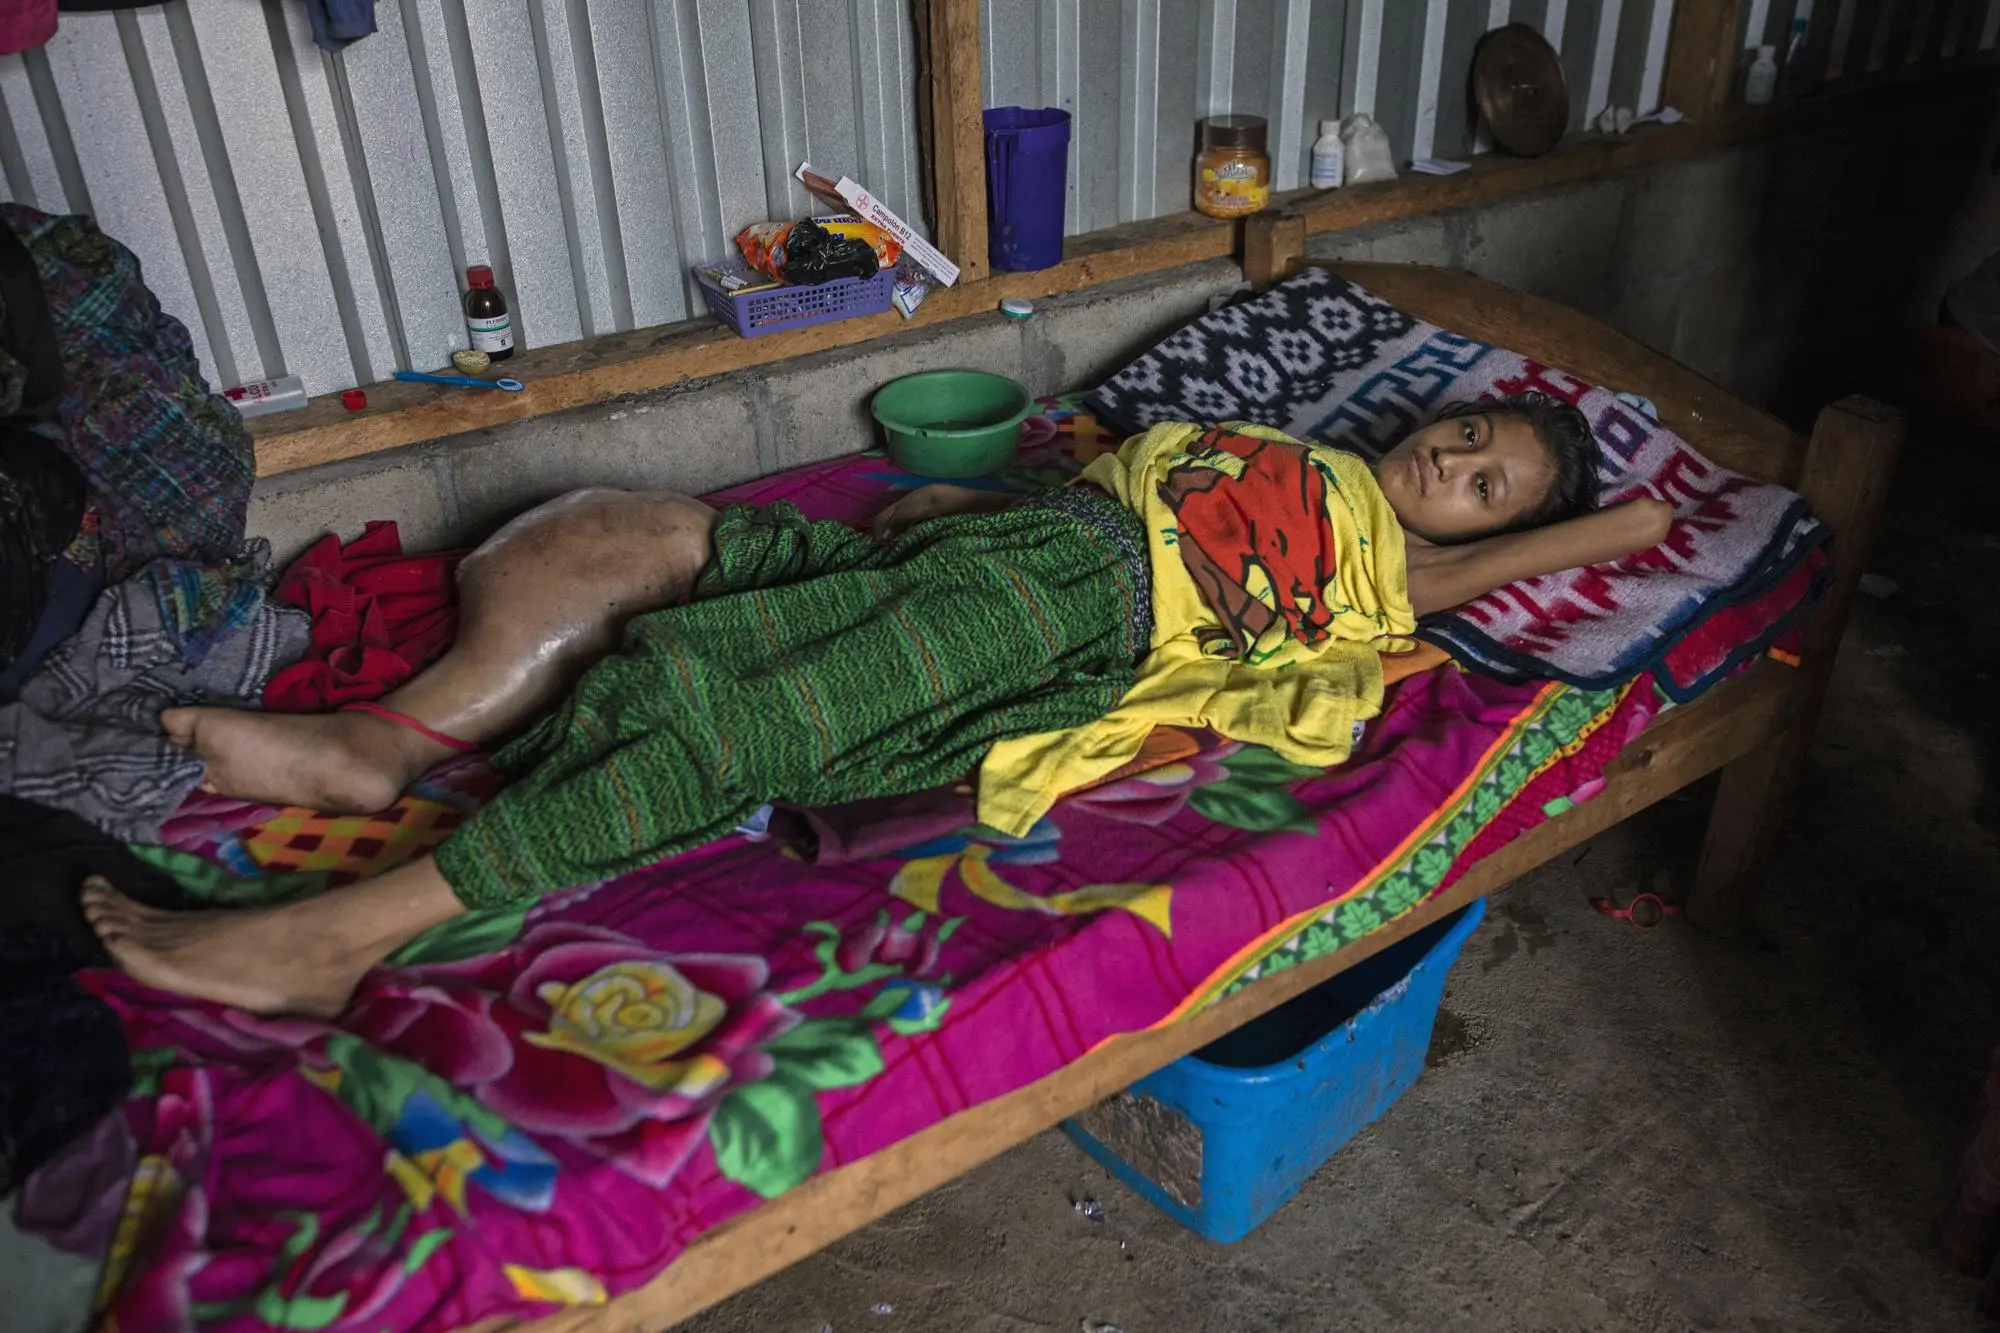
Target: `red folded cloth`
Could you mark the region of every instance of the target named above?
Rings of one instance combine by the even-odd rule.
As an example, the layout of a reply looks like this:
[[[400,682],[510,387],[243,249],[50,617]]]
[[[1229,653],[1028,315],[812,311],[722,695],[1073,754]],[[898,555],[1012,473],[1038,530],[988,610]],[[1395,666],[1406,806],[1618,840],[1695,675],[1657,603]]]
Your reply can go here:
[[[455,569],[466,552],[459,550],[404,556],[395,522],[367,522],[362,536],[344,546],[334,534],[320,540],[286,570],[274,593],[280,601],[305,609],[312,617],[312,643],[304,659],[275,673],[263,694],[264,708],[280,712],[318,712],[382,697],[441,656],[455,638],[457,615]]]
[[[1764,593],[1741,602],[1718,606],[1669,649],[1662,661],[1673,679],[1681,682],[1715,679],[1732,668],[1760,656],[1767,644],[1779,659],[1796,665],[1799,646],[1799,623],[1831,575],[1829,558],[1824,548],[1811,551]]]

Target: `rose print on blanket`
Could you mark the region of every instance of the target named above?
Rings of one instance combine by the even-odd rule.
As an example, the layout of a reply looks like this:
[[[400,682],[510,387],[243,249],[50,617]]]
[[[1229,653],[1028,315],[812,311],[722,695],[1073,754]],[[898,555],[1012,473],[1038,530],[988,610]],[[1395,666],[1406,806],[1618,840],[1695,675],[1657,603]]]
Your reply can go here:
[[[1092,787],[1068,794],[1059,808],[1133,825],[1161,827],[1180,814],[1199,790],[1230,776],[1221,761],[1241,747],[1237,744],[1170,724],[1154,726],[1131,763]]]
[[[1242,744],[1172,726],[1156,726],[1126,774],[1065,797],[1061,808],[1126,823],[1159,828],[1189,808],[1217,823],[1254,832],[1286,831],[1313,834],[1318,820],[1291,790],[1300,782],[1322,775],[1322,769],[1290,763],[1266,747]]]
[[[799,1015],[763,989],[769,972],[763,959],[741,955],[662,954],[608,929],[550,922],[533,928],[514,947],[466,962],[413,970],[414,983],[372,992],[351,1013],[348,1026],[376,1046],[406,1056],[471,1094],[478,1103],[527,1133],[559,1136],[653,1187],[667,1184],[701,1140],[709,1117],[728,1091],[767,1078],[774,1062],[761,1046],[794,1026]]]
[[[830,921],[809,921],[803,930],[817,938],[812,949],[821,969],[817,979],[777,997],[785,1006],[799,1005],[829,993],[882,984],[858,1014],[810,1019],[768,1041],[762,1049],[772,1066],[764,1080],[736,1088],[719,1104],[708,1131],[718,1167],[724,1175],[768,1199],[794,1187],[817,1171],[825,1150],[817,1098],[820,1091],[859,1085],[879,1075],[884,1067],[875,1031],[878,1023],[903,1036],[936,1030],[951,1004],[944,990],[950,976],[929,980],[944,946],[964,921],[964,916],[940,920],[927,911],[908,912],[898,921],[890,909],[879,909],[869,922],[843,928]]]
[[[256,1220],[233,1219],[236,1226],[262,1232],[281,1262],[270,1266],[242,1262],[235,1247],[210,1249],[209,1229],[214,1222],[206,1189],[216,1179],[214,1097],[209,1071],[176,1066],[166,1071],[153,1101],[127,1103],[137,1137],[149,1147],[135,1176],[124,1219],[107,1262],[103,1293],[117,1292],[102,1321],[104,1327],[178,1333],[223,1322],[311,1332],[336,1326],[369,1328],[455,1233],[451,1227],[415,1229],[409,1208],[389,1216],[375,1209],[353,1225],[330,1231],[322,1215],[333,1213],[337,1195],[367,1188],[361,1180],[316,1178],[319,1188],[300,1191],[299,1208],[273,1211]],[[175,1261],[140,1268],[125,1281],[132,1259],[156,1252],[176,1255]]]
[[[768,1041],[760,1054],[770,1061],[770,1072],[764,1079],[735,1088],[717,1107],[707,1131],[717,1164],[724,1175],[767,1199],[778,1196],[816,1173],[824,1154],[824,1134],[816,1097],[820,1091],[854,1086],[875,1078],[885,1068],[873,1029],[878,1015],[867,1011],[854,1017],[810,1019]]]
[[[994,865],[1047,863],[1059,859],[1055,847],[1061,829],[1046,815],[1023,838],[1015,839],[983,825],[970,825],[956,833],[915,845],[892,854],[906,861],[890,881],[890,893],[924,912],[938,914],[947,882],[953,876],[978,899],[1002,910],[1035,912],[1062,917],[1086,915],[1109,909],[1126,910],[1170,938],[1172,886],[1163,884],[1095,884],[1042,896],[1029,893],[1007,881],[994,869]]]
[[[421,1212],[440,1194],[461,1217],[467,1214],[466,1188],[473,1183],[498,1200],[524,1212],[545,1212],[552,1202],[558,1170],[556,1162],[516,1128],[454,1108],[432,1091],[416,1088],[406,1100],[387,1136],[394,1149],[384,1166],[397,1179],[414,1209]]]
[[[824,1150],[816,1093],[865,1081],[883,1069],[873,1030],[878,1014],[806,1021],[782,999],[766,990],[768,964],[752,955],[658,953],[608,928],[545,922],[505,951],[464,962],[413,970],[414,984],[376,991],[349,1013],[349,1026],[373,1045],[420,1062],[508,1123],[528,1133],[561,1137],[652,1188],[665,1187],[706,1137],[723,1174],[768,1197],[789,1189],[816,1171]]]
[[[829,992],[857,989],[893,978],[899,979],[891,986],[886,985],[866,1012],[885,1015],[898,1031],[929,1029],[942,1019],[942,985],[919,984],[917,979],[931,975],[944,945],[966,919],[962,916],[934,922],[929,913],[914,910],[896,921],[888,909],[879,909],[869,924],[842,929],[830,921],[808,921],[803,931],[818,937],[813,952],[821,967],[821,975],[806,985],[779,995],[784,1004],[796,1006]],[[904,997],[904,1003],[889,1007],[881,996],[892,993]],[[908,1022],[924,1020],[920,1029],[907,1029]]]

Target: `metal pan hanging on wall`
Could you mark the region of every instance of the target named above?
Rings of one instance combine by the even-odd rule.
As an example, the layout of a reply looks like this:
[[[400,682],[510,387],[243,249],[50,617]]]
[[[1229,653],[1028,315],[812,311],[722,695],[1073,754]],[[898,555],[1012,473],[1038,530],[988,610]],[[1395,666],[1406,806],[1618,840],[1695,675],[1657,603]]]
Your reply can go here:
[[[1525,158],[1543,155],[1555,147],[1568,127],[1570,116],[1569,90],[1559,55],[1533,26],[1517,22],[1492,30],[1481,39],[1474,56],[1472,72],[1473,97],[1499,148]]]

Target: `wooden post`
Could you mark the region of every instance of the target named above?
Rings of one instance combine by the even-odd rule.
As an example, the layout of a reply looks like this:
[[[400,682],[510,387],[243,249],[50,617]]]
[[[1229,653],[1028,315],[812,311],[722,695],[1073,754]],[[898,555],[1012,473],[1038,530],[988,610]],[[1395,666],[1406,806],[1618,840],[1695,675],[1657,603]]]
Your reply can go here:
[[[1252,215],[1244,220],[1241,243],[1241,262],[1246,278],[1257,291],[1266,290],[1280,280],[1305,258],[1307,235],[1306,221],[1303,215],[1286,209],[1272,209]]]
[[[1799,489],[1833,533],[1832,580],[1825,597],[1806,622],[1788,730],[1724,767],[1686,909],[1694,923],[1717,933],[1733,933],[1748,923],[1756,889],[1799,776],[1872,538],[1879,521],[1888,483],[1907,426],[1903,413],[1867,398],[1849,397],[1821,411],[1806,453]]]
[[[1663,101],[1695,121],[1714,119],[1727,105],[1731,98],[1742,40],[1741,0],[1681,0],[1674,14],[1664,79]]]
[[[984,148],[980,0],[917,0],[925,21],[919,24],[920,39],[927,40],[928,87],[924,90],[930,114],[930,169],[937,247],[960,267],[962,281],[975,281],[988,275],[987,191]]]

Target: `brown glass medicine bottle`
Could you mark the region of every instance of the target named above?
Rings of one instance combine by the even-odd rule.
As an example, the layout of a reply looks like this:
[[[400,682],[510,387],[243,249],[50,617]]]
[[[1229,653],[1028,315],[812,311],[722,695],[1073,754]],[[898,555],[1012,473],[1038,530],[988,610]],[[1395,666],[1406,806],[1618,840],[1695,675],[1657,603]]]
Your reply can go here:
[[[492,269],[485,265],[474,265],[467,269],[468,290],[464,298],[464,308],[471,348],[484,352],[495,362],[511,358],[514,348],[514,339],[509,311],[504,294],[494,285]]]

